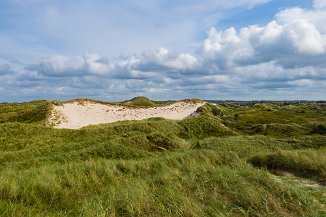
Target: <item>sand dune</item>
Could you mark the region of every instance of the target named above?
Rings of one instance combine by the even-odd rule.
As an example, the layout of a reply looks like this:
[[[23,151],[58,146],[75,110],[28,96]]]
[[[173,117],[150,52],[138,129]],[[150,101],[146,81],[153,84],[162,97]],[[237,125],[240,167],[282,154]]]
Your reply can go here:
[[[107,105],[99,103],[87,102],[82,104],[75,102],[64,103],[63,105],[55,105],[49,120],[50,125],[52,125],[56,128],[64,128],[77,129],[85,126],[106,123],[110,123],[125,120],[141,120],[153,117],[160,117],[168,119],[183,119],[192,115],[196,115],[196,109],[205,103],[200,102],[184,101],[180,101],[168,105],[149,108],[132,108],[119,105]]]

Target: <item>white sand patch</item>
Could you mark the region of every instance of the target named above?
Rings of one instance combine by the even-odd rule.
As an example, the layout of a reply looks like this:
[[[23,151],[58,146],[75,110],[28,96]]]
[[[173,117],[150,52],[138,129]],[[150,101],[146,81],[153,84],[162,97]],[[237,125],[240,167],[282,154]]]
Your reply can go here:
[[[106,123],[110,123],[125,120],[141,120],[153,117],[159,117],[178,120],[183,119],[189,116],[194,116],[197,109],[205,103],[199,103],[188,101],[182,101],[163,106],[159,106],[151,108],[132,108],[119,105],[108,105],[97,103],[89,102],[82,104],[77,102],[65,103],[62,105],[55,105],[48,122],[56,128],[64,128],[77,129],[85,126]]]

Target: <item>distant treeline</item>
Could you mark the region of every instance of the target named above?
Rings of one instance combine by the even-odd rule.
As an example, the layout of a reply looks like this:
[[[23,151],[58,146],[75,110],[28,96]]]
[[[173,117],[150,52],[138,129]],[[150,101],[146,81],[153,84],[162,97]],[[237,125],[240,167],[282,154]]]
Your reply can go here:
[[[247,105],[245,104],[251,105],[263,103],[276,103],[289,104],[293,104],[310,103],[326,103],[326,101],[324,100],[313,101],[311,100],[284,100],[280,101],[268,100],[260,100],[246,101],[228,100],[203,100],[210,103],[221,104],[233,103],[234,104],[240,104]]]

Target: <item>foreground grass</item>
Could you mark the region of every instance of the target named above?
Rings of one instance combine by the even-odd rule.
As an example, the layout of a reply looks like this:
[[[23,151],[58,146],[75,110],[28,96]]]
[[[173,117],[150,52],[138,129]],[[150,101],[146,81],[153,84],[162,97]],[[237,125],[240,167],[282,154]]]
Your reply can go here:
[[[264,215],[295,216],[311,213],[315,215],[322,214],[322,210],[319,204],[313,201],[308,192],[282,183],[274,179],[267,173],[242,164],[233,153],[217,155],[214,151],[201,151],[200,153],[196,152],[177,153],[155,159],[136,161],[130,161],[120,160],[112,161],[105,159],[88,160],[82,163],[71,163],[63,165],[47,166],[20,171],[20,175],[9,170],[3,171],[0,179],[2,184],[0,188],[3,212],[8,215],[20,213],[24,215],[33,210],[37,213],[48,215],[64,215],[68,214],[76,216],[85,215],[121,215],[133,216],[137,215],[188,216],[224,215],[239,216],[247,215],[256,216]],[[17,206],[10,206],[10,204],[17,204]]]
[[[205,115],[180,121],[173,121],[157,118],[141,121],[127,121],[88,127],[79,130],[55,129],[42,126],[43,120],[7,122],[0,124],[0,216],[325,216],[325,202],[322,191],[309,188],[278,178],[266,169],[282,169],[303,177],[321,181],[325,178],[325,157],[326,139],[325,135],[310,131],[312,125],[324,125],[323,117],[318,121],[317,114],[313,114],[314,106],[306,108],[309,115],[292,119],[294,123],[305,129],[291,136],[281,130],[276,134],[252,133],[247,130],[252,128],[252,123],[237,119],[234,114],[253,108],[233,108],[229,105],[224,107],[204,107]],[[273,121],[269,124],[285,124],[280,121]],[[240,122],[244,124],[242,132],[238,126]],[[34,120],[34,115],[28,116],[30,120]],[[279,110],[285,109],[277,104]]]

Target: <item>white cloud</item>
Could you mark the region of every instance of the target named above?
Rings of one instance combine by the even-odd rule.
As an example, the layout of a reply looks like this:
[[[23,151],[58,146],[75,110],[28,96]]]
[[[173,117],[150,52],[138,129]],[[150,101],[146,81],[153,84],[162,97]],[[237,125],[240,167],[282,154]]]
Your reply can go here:
[[[274,61],[285,67],[296,67],[300,65],[315,65],[326,64],[321,59],[326,58],[326,32],[323,31],[325,25],[320,21],[326,20],[326,16],[319,11],[320,15],[319,17],[308,15],[314,12],[310,10],[305,10],[297,8],[293,8],[282,11],[276,15],[276,19],[272,21],[265,26],[254,25],[241,28],[238,32],[232,27],[222,31],[217,31],[213,26],[208,33],[208,38],[203,42],[201,54],[217,69],[231,68],[237,65],[250,64],[255,64],[265,62]]]
[[[302,53],[313,54],[317,54],[324,53],[326,48],[326,31],[324,23],[324,20],[326,20],[326,11],[304,10],[300,8],[293,8],[282,11],[276,15],[276,19],[278,23],[283,26],[284,30],[284,34],[287,38],[294,46],[298,51]]]
[[[308,54],[314,55],[321,54],[325,52],[325,41],[322,37],[321,35],[314,26],[314,25],[309,22],[306,20],[297,20],[288,24],[285,24],[284,29],[284,34],[285,36],[288,40],[287,41],[291,42],[294,48],[300,53],[304,54]]]
[[[199,63],[196,57],[195,57],[188,53],[182,53],[178,55],[171,54],[166,48],[160,48],[158,52],[154,55],[153,62],[160,65],[165,66],[171,69],[176,70],[181,70],[194,69]]]
[[[136,63],[138,69],[143,70],[157,70],[161,71],[163,70],[180,71],[192,70],[199,66],[200,64],[197,58],[191,54],[187,53],[176,54],[171,52],[167,49],[163,47],[161,47],[156,53],[148,52],[143,53],[143,54],[138,60]]]
[[[294,7],[296,8],[291,8],[283,10],[276,14],[276,19],[281,23],[289,23],[298,20],[304,20],[308,21],[322,34],[326,34],[326,27],[325,22],[326,16],[326,12],[325,8],[314,8],[309,10],[301,9],[303,8]]]
[[[120,61],[118,64],[119,67],[121,68],[125,68],[129,69],[135,65],[138,65],[141,61],[142,60],[134,56],[132,56],[128,58]]]
[[[314,0],[314,5],[313,3],[314,8],[319,9],[325,9],[326,7],[326,1],[324,0]]]
[[[83,56],[85,68],[90,74],[103,75],[107,74],[108,73],[114,69],[113,63],[112,65],[107,58],[100,57],[98,54],[86,54]]]
[[[97,54],[86,54],[82,56],[73,57],[69,57],[60,55],[55,55],[48,58],[42,59],[39,63],[26,66],[26,70],[35,71],[42,75],[47,76],[59,77],[72,76],[78,76],[87,74],[104,75],[108,73],[113,69],[113,65],[105,58],[101,57]]]
[[[233,67],[235,61],[241,60],[253,56],[253,49],[251,45],[247,39],[238,34],[234,28],[232,27],[224,31],[217,31],[213,26],[208,33],[208,37],[203,43],[202,52],[203,57],[211,61],[219,67],[216,68],[223,68],[227,67],[228,68]]]
[[[299,79],[301,80],[290,81],[289,84],[292,85],[300,87],[310,86],[314,84],[315,82],[311,80],[307,79]]]
[[[76,75],[81,74],[80,69],[81,71],[84,65],[84,61],[83,58],[79,57],[73,58],[68,57],[59,55],[56,55],[49,58],[41,60],[42,61],[38,64],[30,67],[28,68],[39,72],[42,74],[51,75],[55,76],[56,75],[62,76],[69,75]]]

